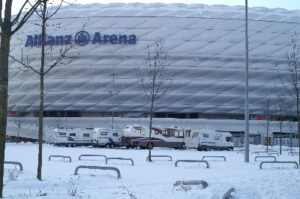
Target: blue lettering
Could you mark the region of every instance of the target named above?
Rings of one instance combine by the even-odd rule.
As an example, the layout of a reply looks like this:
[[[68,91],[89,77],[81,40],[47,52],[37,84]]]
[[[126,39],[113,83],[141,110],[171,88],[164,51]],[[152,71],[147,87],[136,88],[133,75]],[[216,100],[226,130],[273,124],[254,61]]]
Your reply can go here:
[[[51,46],[54,45],[71,45],[73,41],[74,42],[79,45],[83,46],[89,43],[90,39],[89,33],[85,31],[80,31],[75,35],[75,39],[76,40],[72,41],[72,35],[49,36],[46,37],[44,43]],[[123,34],[119,35],[114,34],[108,35],[109,34],[103,35],[101,35],[100,32],[95,32],[92,42],[94,44],[98,43],[99,44],[108,44],[106,43],[115,44],[136,44],[137,40],[137,38],[135,34],[127,35]],[[36,34],[34,35],[27,35],[27,39],[25,45],[25,47],[41,46],[42,44],[42,39],[41,35]]]
[[[104,35],[102,42],[105,44],[110,40],[110,35]]]
[[[119,44],[127,44],[127,35],[119,35]]]
[[[101,34],[98,32],[97,31],[94,35],[94,37],[92,41],[92,44],[99,43],[101,43]]]
[[[134,34],[130,35],[129,36],[128,43],[131,44],[136,44],[136,35],[132,35]]]
[[[115,35],[111,35],[110,38],[110,43],[113,44],[117,44],[118,40],[118,37]]]
[[[27,46],[33,47],[33,39],[32,35],[27,35],[27,39],[26,42],[25,47],[29,47]]]
[[[40,39],[39,35],[34,35],[33,47],[34,46],[39,46],[40,41],[39,43],[39,37]]]
[[[48,36],[46,41],[46,45],[54,45],[55,38],[52,36]]]
[[[55,45],[63,45],[64,43],[64,37],[62,36],[56,36],[55,39]]]
[[[64,44],[67,45],[71,45],[71,41],[72,35],[65,35],[64,40]]]

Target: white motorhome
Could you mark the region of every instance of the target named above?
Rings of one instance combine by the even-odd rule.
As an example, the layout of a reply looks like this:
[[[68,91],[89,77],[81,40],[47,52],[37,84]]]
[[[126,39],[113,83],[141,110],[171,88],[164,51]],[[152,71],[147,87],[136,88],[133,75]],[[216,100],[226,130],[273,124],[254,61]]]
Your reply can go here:
[[[233,150],[234,146],[234,144],[232,141],[232,137],[231,133],[227,132],[218,132],[213,130],[205,129],[200,129],[198,130],[193,130],[187,131],[185,132],[184,141],[187,149],[188,148],[195,148],[200,151],[201,150],[211,150],[209,149],[218,150]]]
[[[123,135],[124,130],[122,129],[103,128],[96,128],[94,129],[93,138],[93,146],[98,147],[112,147],[121,146],[121,138]]]
[[[93,133],[93,129],[87,128],[88,129],[80,128],[58,128],[54,129],[54,137],[52,142],[54,145],[69,146],[77,146],[88,145],[92,145]]]

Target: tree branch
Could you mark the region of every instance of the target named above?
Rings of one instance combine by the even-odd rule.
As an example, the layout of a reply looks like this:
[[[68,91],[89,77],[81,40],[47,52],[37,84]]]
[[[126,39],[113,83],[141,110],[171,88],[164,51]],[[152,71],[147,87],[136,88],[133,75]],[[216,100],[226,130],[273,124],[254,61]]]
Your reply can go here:
[[[65,1],[61,0],[60,3],[54,12],[46,17],[46,20],[50,19],[50,18],[56,14],[60,9],[62,5],[62,3]]]
[[[31,66],[27,64],[24,63],[11,55],[9,55],[9,57],[18,63],[27,68],[31,70],[39,75],[40,75],[40,72],[39,72]]]
[[[41,1],[42,0],[37,0],[26,13],[22,18],[19,23],[15,28],[15,29],[12,30],[12,35],[18,31],[27,21],[36,10],[39,5],[40,5]],[[17,22],[18,21],[14,22],[17,23]]]
[[[26,0],[23,4],[15,18],[12,22],[12,26],[16,24],[18,21],[23,11],[23,10],[28,2],[30,0]]]
[[[67,46],[62,52],[61,50],[60,55],[55,61],[44,73],[45,76],[49,71],[50,71],[58,64],[64,59],[67,57],[66,54],[68,52],[74,47],[74,44],[73,44],[69,46]]]

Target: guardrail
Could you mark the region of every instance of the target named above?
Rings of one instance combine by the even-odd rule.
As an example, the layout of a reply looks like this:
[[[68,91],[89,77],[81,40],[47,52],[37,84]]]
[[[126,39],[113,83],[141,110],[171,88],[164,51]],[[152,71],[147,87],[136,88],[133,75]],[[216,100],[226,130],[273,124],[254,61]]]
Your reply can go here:
[[[204,156],[203,155],[202,160],[204,160],[208,158],[221,158],[225,161],[226,161],[226,157],[224,156]]]
[[[270,154],[268,155],[276,154],[278,157],[278,151],[255,151],[250,153],[252,154],[250,155],[255,154],[259,155],[262,154]]]
[[[20,169],[20,171],[23,171],[23,164],[22,166],[21,162],[13,161],[4,161],[4,164],[7,164],[18,165]]]
[[[299,164],[295,161],[262,161],[259,166],[260,169],[262,169],[262,165],[265,164],[295,164],[297,169],[299,169]]]
[[[151,155],[151,158],[156,157],[165,157],[171,159],[168,161],[170,161],[174,160],[172,158],[172,156],[168,155]],[[149,160],[149,156],[148,155],[146,160]]]
[[[81,169],[92,169],[107,170],[111,170],[116,172],[118,176],[118,178],[121,178],[121,175],[119,169],[115,167],[108,167],[96,166],[92,166],[81,165],[77,166],[75,170],[74,175],[78,175],[78,170]]]
[[[196,162],[201,163],[205,163],[208,169],[209,167],[209,163],[207,161],[203,160],[177,160],[175,163],[175,167],[177,167],[178,163],[181,162],[195,163]]]
[[[106,162],[107,158],[107,156],[98,154],[83,154],[79,156],[78,160],[83,160],[80,158],[85,157],[104,157]]]
[[[122,160],[127,161],[125,160],[130,161],[131,161],[132,166],[134,166],[134,161],[130,158],[115,157],[109,157],[107,158],[106,159],[106,165],[108,162],[108,160]]]
[[[230,195],[234,192],[236,192],[235,188],[231,187],[233,188],[231,188],[223,195],[222,199],[232,199],[232,195]]]
[[[72,160],[70,156],[58,155],[51,155],[48,157],[48,161],[50,161],[52,157],[53,158],[58,158],[69,159],[69,162],[72,162]]]
[[[278,151],[269,151],[270,156],[271,155],[276,154],[278,157],[279,155]]]
[[[271,158],[275,161],[277,161],[276,157],[274,156],[255,156],[255,161],[259,158]]]

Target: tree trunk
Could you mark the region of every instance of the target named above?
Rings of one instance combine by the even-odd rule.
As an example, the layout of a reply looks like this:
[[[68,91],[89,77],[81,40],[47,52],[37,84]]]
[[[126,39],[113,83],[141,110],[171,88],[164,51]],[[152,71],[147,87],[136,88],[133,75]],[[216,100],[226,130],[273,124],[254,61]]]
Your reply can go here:
[[[8,86],[8,58],[10,42],[10,35],[5,33],[6,32],[2,32],[1,39],[0,60],[0,198],[2,198],[3,186],[4,169],[5,153],[6,132],[7,118],[7,108]]]
[[[148,147],[148,152],[149,162],[152,162],[151,153],[153,146],[150,146],[153,144],[151,144],[152,128],[153,116],[154,100],[151,101],[150,116],[149,130],[149,134]]]
[[[1,31],[1,36],[0,59],[0,198],[3,198],[3,186],[4,170],[5,152],[6,137],[7,115],[7,108],[8,86],[8,62],[10,49],[11,29],[10,21],[11,19],[11,6],[12,2],[10,1],[6,1],[5,10],[5,17],[3,22],[2,20]]]
[[[299,153],[300,151],[300,115],[299,110],[300,112],[299,107],[299,89],[297,86],[296,93],[296,97],[297,97],[296,101],[297,105],[296,104],[297,109],[296,107],[297,111],[296,109],[297,113],[297,129],[298,133],[299,145]],[[299,165],[300,163],[300,152],[299,154]],[[297,81],[297,85],[298,87],[298,79]],[[296,79],[297,77],[297,72],[296,74]]]
[[[42,157],[43,152],[42,150],[43,138],[43,126],[43,122],[44,102],[44,75],[45,55],[45,47],[46,27],[46,16],[47,6],[47,2],[46,0],[42,2],[43,6],[42,17],[42,26],[41,43],[42,41],[41,48],[41,57],[40,76],[40,98],[39,117],[39,124],[38,141],[39,145],[38,150],[39,148],[38,155],[38,159],[37,178],[38,180],[42,180],[42,162],[43,156]]]

